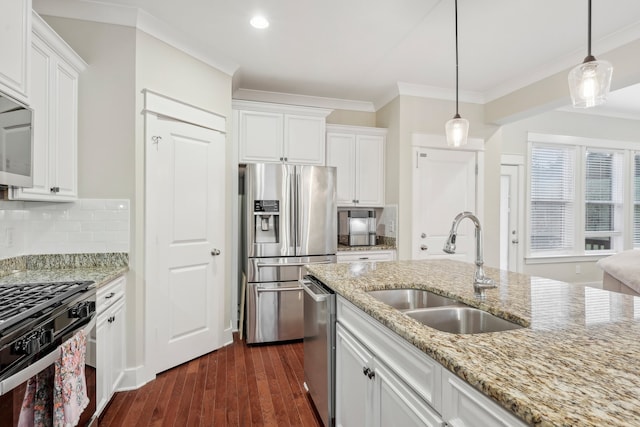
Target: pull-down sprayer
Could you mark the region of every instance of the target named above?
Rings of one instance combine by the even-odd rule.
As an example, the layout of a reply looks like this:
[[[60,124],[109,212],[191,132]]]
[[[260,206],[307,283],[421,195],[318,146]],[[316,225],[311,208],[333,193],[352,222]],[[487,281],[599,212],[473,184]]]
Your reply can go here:
[[[457,215],[454,219],[449,236],[442,251],[451,254],[455,254],[456,246],[457,229],[460,223],[463,219],[468,218],[475,224],[476,249],[476,259],[475,263],[477,267],[474,276],[474,290],[476,295],[483,296],[484,290],[497,287],[494,281],[485,275],[483,267],[483,243],[481,226],[479,220],[473,213],[464,211]]]

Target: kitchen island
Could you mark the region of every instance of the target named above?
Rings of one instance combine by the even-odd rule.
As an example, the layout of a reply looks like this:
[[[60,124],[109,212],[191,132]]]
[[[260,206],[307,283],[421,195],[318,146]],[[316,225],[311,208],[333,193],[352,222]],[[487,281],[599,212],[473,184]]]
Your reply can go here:
[[[488,268],[485,273],[497,282],[498,287],[487,291],[484,300],[475,298],[472,285],[475,265],[449,260],[435,260],[319,265],[309,266],[308,271],[345,299],[407,342],[526,423],[538,426],[640,426],[640,300],[631,296]],[[453,298],[525,327],[517,330],[469,335],[452,334],[432,329],[368,295],[367,291],[393,288],[418,288]]]

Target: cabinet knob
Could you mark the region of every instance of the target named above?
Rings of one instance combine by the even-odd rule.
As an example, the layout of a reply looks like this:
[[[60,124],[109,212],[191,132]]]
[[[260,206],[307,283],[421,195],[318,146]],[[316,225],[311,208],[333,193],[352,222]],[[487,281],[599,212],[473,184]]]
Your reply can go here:
[[[211,255],[213,256],[217,256],[221,254],[221,251],[218,249],[212,249],[211,251]]]
[[[54,193],[58,193],[60,190],[60,188],[56,186],[57,187],[52,187],[50,188],[50,192]]]
[[[371,371],[368,367],[363,367],[363,375],[368,376]]]
[[[423,252],[424,251],[428,250],[428,246],[423,244],[423,245],[420,246],[420,248]]]

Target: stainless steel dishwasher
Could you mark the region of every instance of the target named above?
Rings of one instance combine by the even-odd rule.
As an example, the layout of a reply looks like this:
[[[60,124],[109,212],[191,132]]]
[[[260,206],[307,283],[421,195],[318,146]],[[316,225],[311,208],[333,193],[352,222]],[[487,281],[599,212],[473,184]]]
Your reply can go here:
[[[334,292],[312,276],[306,275],[300,282],[305,291],[303,300],[304,312],[304,387],[308,392],[323,422],[325,427],[333,427],[335,422],[335,338],[336,298]]]

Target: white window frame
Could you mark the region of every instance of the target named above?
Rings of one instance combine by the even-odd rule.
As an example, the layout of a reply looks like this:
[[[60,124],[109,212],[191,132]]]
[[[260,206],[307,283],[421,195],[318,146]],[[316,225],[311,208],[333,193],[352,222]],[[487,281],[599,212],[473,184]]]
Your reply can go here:
[[[633,239],[633,222],[634,196],[633,189],[634,182],[633,169],[634,155],[640,154],[637,148],[639,142],[609,140],[560,135],[543,134],[530,132],[528,136],[528,145],[526,165],[526,212],[525,219],[526,241],[525,260],[527,264],[596,260],[620,250],[632,249],[634,244]],[[531,251],[530,233],[531,221],[531,164],[532,148],[534,144],[545,145],[561,145],[576,147],[575,172],[576,176],[575,191],[576,222],[574,228],[574,247],[572,253],[547,251],[535,253]],[[625,185],[623,192],[623,215],[622,246],[613,250],[599,251],[585,251],[585,213],[586,209],[585,192],[586,181],[585,170],[586,152],[588,148],[599,151],[619,152],[623,154],[623,181]]]

